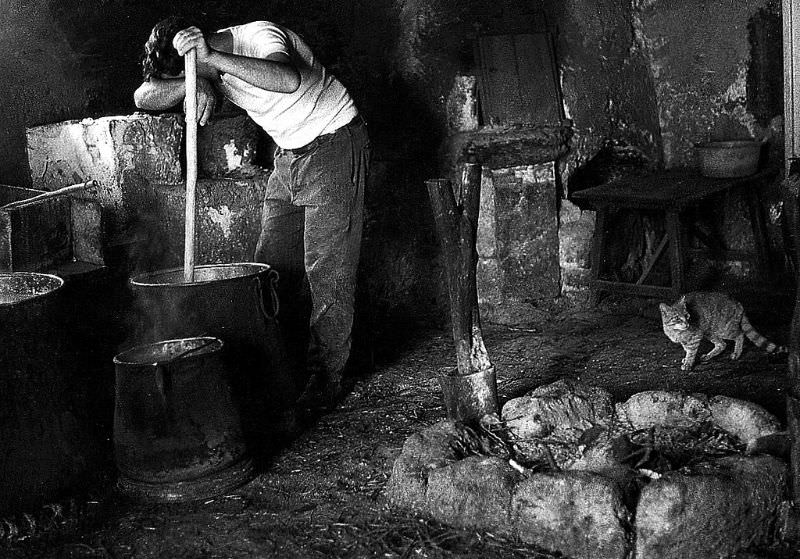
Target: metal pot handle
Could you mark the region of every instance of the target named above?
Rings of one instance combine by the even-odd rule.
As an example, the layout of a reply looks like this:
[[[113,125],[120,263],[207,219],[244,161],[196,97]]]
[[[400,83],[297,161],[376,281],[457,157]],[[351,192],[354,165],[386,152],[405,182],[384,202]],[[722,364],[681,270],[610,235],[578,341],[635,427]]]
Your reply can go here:
[[[279,301],[277,293],[276,286],[279,276],[277,271],[271,269],[266,273],[268,284],[266,287],[269,291],[272,314],[265,308],[264,299],[265,301],[264,292],[265,290],[264,279],[260,273],[257,277],[257,297],[261,311],[266,318],[273,319],[277,318],[279,311]]]
[[[170,374],[166,367],[161,364],[156,363],[154,367],[154,378],[157,391],[165,408],[166,408],[169,397],[169,393],[171,390],[172,379]]]

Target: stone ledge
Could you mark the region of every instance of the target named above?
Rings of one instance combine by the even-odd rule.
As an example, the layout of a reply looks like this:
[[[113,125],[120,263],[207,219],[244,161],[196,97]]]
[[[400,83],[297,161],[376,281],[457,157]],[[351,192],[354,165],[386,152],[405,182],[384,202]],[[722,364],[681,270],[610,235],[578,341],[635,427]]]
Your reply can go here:
[[[448,149],[453,164],[457,165],[464,162],[474,162],[493,169],[498,169],[556,161],[569,150],[569,141],[572,136],[572,128],[568,126],[497,126],[495,127],[484,127],[474,131],[457,132],[448,138]]]

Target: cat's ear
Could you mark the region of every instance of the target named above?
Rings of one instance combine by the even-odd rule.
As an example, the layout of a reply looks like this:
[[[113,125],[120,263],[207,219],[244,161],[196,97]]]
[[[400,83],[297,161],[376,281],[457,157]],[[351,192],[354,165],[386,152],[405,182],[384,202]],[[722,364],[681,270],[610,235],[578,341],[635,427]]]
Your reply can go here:
[[[667,304],[663,303],[660,303],[659,306],[662,317],[667,316],[670,310],[670,308]]]

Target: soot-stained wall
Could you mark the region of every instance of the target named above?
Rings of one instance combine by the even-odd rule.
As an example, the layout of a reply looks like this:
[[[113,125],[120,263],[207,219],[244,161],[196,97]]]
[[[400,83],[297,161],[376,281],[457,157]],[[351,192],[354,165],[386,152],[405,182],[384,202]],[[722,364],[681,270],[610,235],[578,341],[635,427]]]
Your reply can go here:
[[[650,159],[679,163],[688,159],[690,142],[731,122],[737,130],[767,130],[773,110],[753,110],[754,103],[766,107],[775,95],[751,95],[753,81],[761,80],[744,61],[748,60],[749,34],[755,33],[765,46],[776,44],[764,27],[748,27],[755,16],[774,23],[779,16],[778,0],[714,1],[582,0],[501,1],[473,0],[256,0],[232,3],[219,0],[158,2],[154,0],[0,0],[0,46],[3,50],[0,87],[0,184],[29,185],[24,127],[70,119],[135,112],[131,96],[140,79],[139,59],[141,46],[154,21],[172,13],[194,14],[210,25],[221,26],[265,18],[287,25],[304,35],[325,64],[348,86],[368,121],[374,149],[373,173],[367,200],[362,285],[379,317],[444,317],[447,304],[444,277],[437,258],[438,248],[424,180],[449,173],[440,150],[447,136],[447,104],[457,74],[477,75],[472,45],[481,29],[511,25],[514,32],[544,26],[552,32],[565,110],[574,130],[569,149],[559,165],[559,185],[567,188],[571,175],[594,157],[609,140],[636,147]]]
[[[782,65],[780,3],[775,0],[745,0],[737,2],[722,0],[695,2],[691,0],[669,1],[641,1],[639,22],[644,42],[648,47],[658,103],[658,112],[664,145],[664,160],[668,167],[695,166],[694,143],[711,140],[738,139],[772,139],[776,132],[772,118],[782,114]]]
[[[574,170],[581,167],[598,153],[606,142],[614,141],[637,148],[647,157],[656,161],[660,160],[661,142],[655,95],[648,57],[637,28],[630,2],[615,0],[570,0],[564,1],[546,0],[544,4],[557,33],[557,53],[565,108],[574,128],[570,152],[563,162],[565,169],[564,176],[567,180]]]

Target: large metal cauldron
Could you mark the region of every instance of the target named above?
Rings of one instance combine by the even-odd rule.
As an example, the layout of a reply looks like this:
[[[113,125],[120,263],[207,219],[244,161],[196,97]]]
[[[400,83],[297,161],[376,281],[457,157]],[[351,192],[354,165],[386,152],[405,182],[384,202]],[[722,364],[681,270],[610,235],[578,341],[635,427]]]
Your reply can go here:
[[[63,356],[66,344],[60,297],[63,280],[53,275],[28,272],[0,272],[0,418],[0,513],[28,510],[53,501],[82,488],[98,475],[97,441],[91,441],[87,429],[73,408],[74,399],[70,397],[70,381],[64,378]]]
[[[214,337],[194,337],[139,346],[119,354],[114,359],[116,374],[116,399],[114,421],[115,456],[120,474],[119,485],[125,493],[136,498],[169,502],[198,499],[218,495],[251,479],[254,469],[246,450],[239,415],[233,399],[229,377],[222,355],[224,342]]]
[[[234,373],[233,380],[234,393],[240,406],[246,438],[256,450],[268,449],[275,438],[280,438],[288,412],[297,398],[298,392],[277,321],[278,301],[275,289],[279,274],[268,265],[256,263],[234,263],[195,267],[195,282],[184,283],[182,268],[154,272],[134,277],[131,281],[139,316],[140,328],[136,336],[140,343],[195,336],[213,336],[222,339],[227,347],[226,356],[228,368]]]

